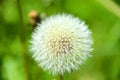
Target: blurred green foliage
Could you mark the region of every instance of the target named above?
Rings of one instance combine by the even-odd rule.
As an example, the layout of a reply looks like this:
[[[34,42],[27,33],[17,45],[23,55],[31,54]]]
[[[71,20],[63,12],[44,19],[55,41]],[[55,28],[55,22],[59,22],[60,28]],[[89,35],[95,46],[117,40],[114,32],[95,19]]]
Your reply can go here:
[[[116,16],[113,12],[109,10],[104,6],[96,0],[20,0],[20,3],[22,11],[23,18],[24,28],[21,28],[21,18],[18,7],[17,0],[0,0],[0,80],[58,80],[58,76],[53,76],[46,71],[42,71],[42,70],[34,60],[33,60],[31,55],[29,51],[29,41],[31,37],[32,29],[30,25],[29,24],[29,19],[28,15],[31,10],[36,10],[40,13],[46,13],[47,15],[48,16],[59,13],[69,13],[79,17],[81,19],[85,21],[89,26],[93,33],[92,35],[94,40],[94,44],[93,47],[94,49],[92,53],[92,57],[87,60],[80,68],[81,68],[81,70],[75,71],[69,74],[67,72],[64,76],[64,80],[120,80],[120,17]],[[108,0],[106,1],[110,1],[118,6],[120,2],[119,0]],[[25,39],[21,40],[22,35],[24,35],[23,38]],[[113,6],[114,5],[111,5],[111,10]],[[23,34],[22,34],[21,33],[23,29]],[[119,9],[120,11],[120,7],[119,5]]]

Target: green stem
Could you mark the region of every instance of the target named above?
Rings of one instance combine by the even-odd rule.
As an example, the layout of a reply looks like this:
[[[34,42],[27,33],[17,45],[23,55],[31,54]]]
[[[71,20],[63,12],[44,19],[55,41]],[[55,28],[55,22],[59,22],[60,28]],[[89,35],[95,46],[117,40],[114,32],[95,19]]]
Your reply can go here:
[[[17,5],[19,13],[20,19],[20,41],[22,52],[23,61],[25,70],[26,78],[26,80],[30,80],[30,78],[28,70],[29,69],[28,66],[27,53],[26,49],[27,51],[26,47],[25,42],[25,31],[24,18],[22,17],[24,17],[22,12],[22,8],[20,2],[20,0],[15,0],[17,1]]]
[[[60,80],[63,80],[63,75],[61,75],[59,76]]]
[[[110,11],[119,18],[120,18],[120,9],[119,5],[118,5],[112,0],[97,0],[97,2],[101,4],[107,9]],[[111,8],[111,6],[112,6],[112,7]]]

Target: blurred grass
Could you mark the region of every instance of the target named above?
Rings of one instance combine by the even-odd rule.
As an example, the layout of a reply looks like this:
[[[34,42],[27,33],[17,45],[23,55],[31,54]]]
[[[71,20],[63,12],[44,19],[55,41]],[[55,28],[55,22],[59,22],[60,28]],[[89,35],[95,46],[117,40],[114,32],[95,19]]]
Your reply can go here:
[[[81,19],[85,21],[89,26],[93,33],[94,45],[93,44],[94,51],[91,53],[93,56],[87,60],[83,66],[81,66],[81,70],[72,72],[71,74],[66,73],[64,77],[64,80],[120,80],[120,17],[115,14],[114,11],[116,7],[114,6],[117,6],[117,10],[116,12],[119,16],[120,14],[119,12],[120,10],[119,0],[114,0],[116,2],[113,2],[113,0],[109,0],[103,1],[103,3],[101,3],[97,0],[45,0],[35,0],[37,1],[31,0],[20,0],[21,5],[22,9],[25,28],[25,42],[27,61],[28,66],[27,64],[28,71],[26,72],[25,70],[24,61],[22,53],[22,49],[20,39],[20,30],[21,28],[19,11],[18,9],[16,0],[0,0],[0,80],[27,80],[27,74],[29,78],[29,80],[58,80],[58,76],[54,76],[50,75],[47,71],[42,71],[42,70],[32,58],[32,57],[28,49],[29,43],[31,36],[32,29],[29,25],[29,21],[28,14],[31,10],[36,10],[41,13],[44,12],[49,16],[53,14],[61,13],[66,12],[64,13],[69,13],[79,17]],[[106,1],[109,1],[114,4],[113,6],[112,3],[109,7],[105,7],[108,5]]]

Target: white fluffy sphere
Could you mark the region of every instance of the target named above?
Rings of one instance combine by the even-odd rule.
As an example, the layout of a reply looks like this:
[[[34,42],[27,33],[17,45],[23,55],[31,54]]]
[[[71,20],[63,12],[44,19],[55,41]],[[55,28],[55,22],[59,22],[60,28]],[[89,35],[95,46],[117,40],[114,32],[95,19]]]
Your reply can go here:
[[[40,23],[35,30],[32,35],[31,46],[31,51],[33,52],[33,56],[35,60],[40,64],[38,65],[44,69],[44,70],[48,70],[53,74],[63,74],[66,72],[72,72],[70,71],[79,69],[79,65],[80,65],[90,56],[91,46],[93,42],[91,38],[91,32],[85,24],[85,23],[77,18],[72,16],[73,15],[60,14],[62,15],[55,15],[48,18],[47,18]]]

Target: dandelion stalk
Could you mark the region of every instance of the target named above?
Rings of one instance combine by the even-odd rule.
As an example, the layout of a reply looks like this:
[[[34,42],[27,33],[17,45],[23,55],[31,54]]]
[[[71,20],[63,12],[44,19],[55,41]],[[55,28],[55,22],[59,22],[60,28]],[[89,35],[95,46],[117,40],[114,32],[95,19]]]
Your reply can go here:
[[[26,80],[31,80],[29,76],[28,67],[27,55],[26,52],[27,54],[26,49],[27,51],[25,44],[25,28],[24,21],[23,16],[24,18],[22,11],[20,0],[15,0],[17,1],[17,5],[19,13],[20,19],[20,40],[22,52],[23,62],[24,60],[24,65],[26,76]]]
[[[63,80],[63,75],[60,75],[59,78],[61,80]]]
[[[119,5],[118,5],[113,1],[115,0],[97,0],[97,2],[99,2],[101,4],[110,11],[114,14],[119,18],[120,18],[120,9]],[[112,6],[112,7],[111,8],[111,6]]]

